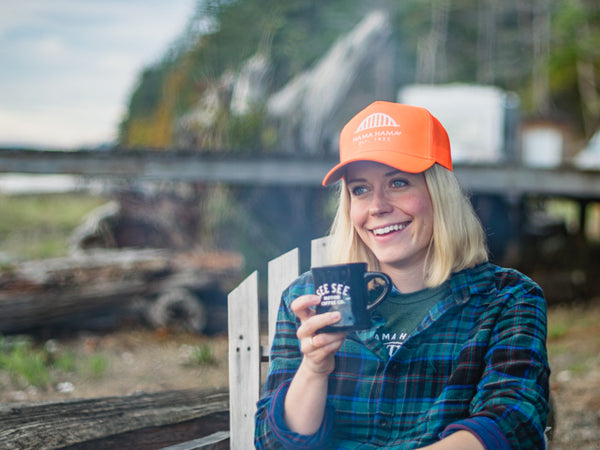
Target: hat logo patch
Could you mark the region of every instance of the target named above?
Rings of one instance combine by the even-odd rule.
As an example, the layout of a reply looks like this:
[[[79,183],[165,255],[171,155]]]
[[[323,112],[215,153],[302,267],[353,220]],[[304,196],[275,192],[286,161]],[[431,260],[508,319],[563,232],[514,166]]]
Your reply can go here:
[[[392,128],[399,128],[399,126],[395,120],[389,115],[382,113],[373,113],[362,120],[355,132],[353,138],[353,142],[356,144],[361,145],[369,141],[382,142],[390,142],[392,137],[401,135],[402,131]]]

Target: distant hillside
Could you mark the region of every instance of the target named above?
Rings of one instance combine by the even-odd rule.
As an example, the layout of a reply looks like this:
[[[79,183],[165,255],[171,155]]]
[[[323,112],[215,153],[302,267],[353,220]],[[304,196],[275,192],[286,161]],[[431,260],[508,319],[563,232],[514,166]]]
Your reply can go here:
[[[600,124],[600,57],[590,44],[600,39],[600,11],[589,2],[571,2],[567,0],[550,0],[542,5],[535,1],[482,2],[475,0],[381,0],[375,1],[345,0],[246,0],[230,1],[198,1],[197,10],[178,41],[159,63],[144,70],[130,99],[128,113],[120,128],[120,145],[129,148],[157,148],[190,147],[206,149],[260,149],[265,151],[277,144],[277,131],[264,126],[264,105],[266,98],[316,62],[342,34],[346,33],[375,8],[384,9],[392,24],[395,55],[394,81],[397,87],[413,82],[428,83],[468,82],[494,85],[519,94],[527,115],[561,119],[583,136],[590,136]],[[232,115],[231,102],[232,88],[239,74],[257,54],[265,60],[264,90],[252,110]]]

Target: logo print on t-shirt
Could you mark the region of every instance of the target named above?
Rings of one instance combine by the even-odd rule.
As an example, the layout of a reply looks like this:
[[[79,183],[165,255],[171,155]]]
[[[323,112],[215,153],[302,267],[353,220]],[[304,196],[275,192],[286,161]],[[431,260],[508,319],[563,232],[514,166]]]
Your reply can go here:
[[[378,334],[379,339],[389,352],[390,357],[401,347],[408,336],[408,333],[402,332],[404,333],[382,333],[380,337]]]

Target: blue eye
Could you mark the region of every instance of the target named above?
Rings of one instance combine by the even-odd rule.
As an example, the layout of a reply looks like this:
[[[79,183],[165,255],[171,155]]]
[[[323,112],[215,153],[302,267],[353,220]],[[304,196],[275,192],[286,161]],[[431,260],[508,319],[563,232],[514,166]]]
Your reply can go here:
[[[359,196],[364,193],[367,192],[367,188],[359,185],[360,186],[357,186],[351,187],[350,191],[353,196]]]
[[[404,179],[396,179],[392,181],[391,185],[396,188],[398,188],[406,186],[409,183]]]

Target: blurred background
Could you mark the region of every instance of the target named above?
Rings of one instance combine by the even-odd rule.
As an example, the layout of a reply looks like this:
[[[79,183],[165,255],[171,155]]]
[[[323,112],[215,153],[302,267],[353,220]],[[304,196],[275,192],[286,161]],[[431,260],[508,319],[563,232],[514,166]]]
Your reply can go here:
[[[468,191],[486,229],[493,262],[520,269],[543,286],[552,314],[550,337],[556,340],[554,390],[566,389],[577,375],[583,386],[600,364],[600,330],[589,319],[600,298],[600,6],[593,0],[476,1],[472,0],[329,0],[298,0],[54,1],[4,1],[0,7],[0,257],[0,334],[31,337],[30,352],[51,338],[121,330],[124,322],[152,330],[184,330],[194,342],[187,357],[200,353],[219,370],[211,355],[224,352],[216,343],[225,329],[225,294],[252,270],[264,271],[269,260],[297,246],[306,254],[311,239],[326,235],[335,206],[335,190],[320,187],[321,177],[337,158],[337,138],[343,123],[376,98],[428,107],[449,130],[458,179]],[[5,400],[36,399],[46,394],[81,396],[82,390],[59,394],[55,377],[28,392],[33,383],[13,375],[4,375]],[[598,436],[598,394],[591,394],[580,402],[592,405],[584,419],[563,418],[590,424],[592,436]],[[580,332],[589,337],[585,351],[574,361],[574,342],[581,343]],[[208,371],[206,361],[194,365],[194,370]]]

